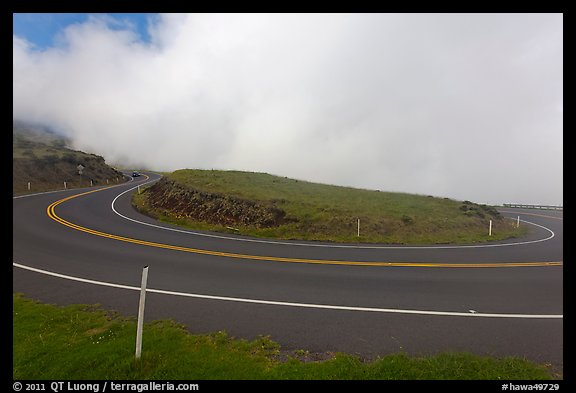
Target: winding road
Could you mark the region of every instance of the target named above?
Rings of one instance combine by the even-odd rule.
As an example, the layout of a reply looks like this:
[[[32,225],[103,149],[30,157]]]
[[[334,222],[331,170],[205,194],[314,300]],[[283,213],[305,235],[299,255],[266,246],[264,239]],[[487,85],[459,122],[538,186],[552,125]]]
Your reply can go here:
[[[342,245],[284,241],[280,242],[214,233],[189,231],[156,221],[137,212],[131,207],[130,197],[138,185],[157,180],[159,175],[148,172],[145,176],[117,186],[70,190],[13,198],[13,290],[42,301],[56,304],[97,303],[127,315],[136,315],[142,266],[150,266],[146,305],[146,320],[171,318],[187,325],[191,332],[201,333],[225,330],[232,336],[252,339],[260,335],[268,335],[287,349],[305,349],[312,352],[341,351],[371,358],[399,351],[419,355],[450,351],[469,351],[480,355],[519,356],[563,369],[563,212],[513,209],[500,209],[505,216],[520,219],[532,229],[526,238],[488,244],[423,246]]]

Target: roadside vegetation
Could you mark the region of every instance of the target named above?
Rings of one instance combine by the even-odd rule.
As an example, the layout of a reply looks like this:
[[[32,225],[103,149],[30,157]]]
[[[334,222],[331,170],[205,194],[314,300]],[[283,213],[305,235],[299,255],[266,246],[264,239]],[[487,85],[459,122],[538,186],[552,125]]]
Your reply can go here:
[[[405,244],[473,243],[507,239],[524,235],[527,231],[526,227],[515,228],[514,221],[506,219],[493,207],[476,203],[429,196],[368,190],[313,183],[260,173],[208,170],[179,170],[169,174],[140,194],[133,197],[133,204],[138,210],[157,219],[189,228],[269,238],[330,241],[337,242],[357,242]],[[492,237],[488,234],[489,220],[493,220]],[[358,218],[360,222],[360,235],[358,238]]]
[[[200,335],[190,334],[183,325],[170,321],[155,321],[145,325],[142,358],[137,362],[134,357],[136,321],[113,312],[103,310],[96,306],[76,305],[60,307],[36,302],[14,293],[13,298],[13,380],[49,379],[142,380],[267,379],[353,379],[357,380],[378,379],[388,380],[447,379],[532,380],[551,379],[555,377],[547,366],[539,365],[523,359],[511,357],[501,359],[464,353],[447,353],[426,357],[414,357],[401,353],[393,354],[369,362],[355,356],[339,353],[312,354],[305,350],[286,350],[266,336],[251,341],[233,338],[222,332]]]
[[[118,183],[124,181],[122,173],[107,165],[103,157],[68,148],[69,140],[45,128],[14,121],[13,132],[13,194],[16,195],[64,189],[64,182],[66,182],[66,188],[75,188]],[[78,164],[83,166],[82,175],[78,173]],[[30,182],[30,189],[27,188]]]

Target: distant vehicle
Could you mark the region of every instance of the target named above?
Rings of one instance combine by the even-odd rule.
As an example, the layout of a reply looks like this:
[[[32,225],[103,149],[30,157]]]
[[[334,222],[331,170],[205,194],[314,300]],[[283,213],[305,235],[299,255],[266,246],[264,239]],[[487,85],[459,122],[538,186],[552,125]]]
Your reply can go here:
[[[141,175],[137,172],[135,171],[132,173],[132,177],[138,177]]]

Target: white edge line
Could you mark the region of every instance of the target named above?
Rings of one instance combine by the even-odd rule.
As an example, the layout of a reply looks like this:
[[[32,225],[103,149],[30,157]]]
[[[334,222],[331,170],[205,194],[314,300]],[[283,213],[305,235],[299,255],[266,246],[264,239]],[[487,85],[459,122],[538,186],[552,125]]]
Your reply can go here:
[[[168,295],[213,300],[246,303],[305,308],[337,310],[364,312],[371,312],[424,315],[469,317],[498,318],[545,319],[563,319],[563,315],[547,314],[542,315],[536,314],[506,314],[484,313],[472,313],[437,311],[393,309],[329,305],[275,301],[230,297],[195,294],[155,289],[146,289],[147,292]],[[31,267],[13,262],[13,266],[38,273],[69,280],[91,284],[116,288],[129,290],[140,291],[139,287],[104,282],[76,277],[48,271]]]
[[[319,244],[298,243],[252,239],[216,235],[167,227],[143,222],[126,216],[118,212],[115,207],[116,200],[125,194],[137,188],[136,186],[121,193],[114,198],[111,204],[111,210],[120,217],[138,224],[144,225],[160,229],[192,235],[228,240],[258,243],[272,244],[294,246],[313,247],[336,248],[365,249],[448,249],[471,248],[483,248],[496,247],[513,246],[529,244],[547,241],[553,238],[555,234],[551,229],[529,221],[521,220],[519,221],[539,227],[548,231],[551,235],[546,238],[522,242],[494,244],[447,246],[367,246],[345,245]],[[142,184],[141,185],[147,184],[160,180],[156,179]],[[514,219],[509,217],[506,218]]]
[[[49,191],[37,193],[29,194],[25,194],[17,196],[13,196],[13,199],[17,199],[35,196],[42,195],[50,194],[54,193],[67,192],[79,191],[95,189],[107,187],[109,186],[101,185],[100,186],[88,187],[77,188],[73,188],[58,190]],[[133,181],[133,177],[124,174],[124,176],[128,177],[131,179],[126,182],[119,184],[111,186],[110,188],[113,187],[121,186]]]

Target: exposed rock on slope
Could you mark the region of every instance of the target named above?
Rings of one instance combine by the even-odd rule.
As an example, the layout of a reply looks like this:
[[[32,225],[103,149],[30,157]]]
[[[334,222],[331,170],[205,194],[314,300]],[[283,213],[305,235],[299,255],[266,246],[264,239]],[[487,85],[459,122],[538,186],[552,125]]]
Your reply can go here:
[[[164,178],[146,190],[149,204],[154,208],[167,210],[176,216],[192,218],[196,220],[224,225],[250,225],[262,228],[278,226],[290,221],[283,210],[269,203],[247,200],[236,197],[214,193],[207,193],[187,187],[173,181]]]

